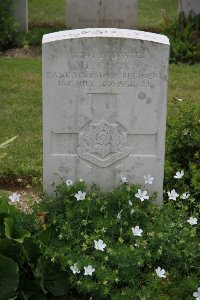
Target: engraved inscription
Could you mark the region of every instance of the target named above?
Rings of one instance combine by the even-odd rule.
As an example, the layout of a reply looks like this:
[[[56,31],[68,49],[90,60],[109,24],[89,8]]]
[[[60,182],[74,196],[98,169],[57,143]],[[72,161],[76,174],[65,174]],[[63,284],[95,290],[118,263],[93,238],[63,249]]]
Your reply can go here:
[[[56,83],[60,88],[65,86],[75,88],[81,88],[85,87],[92,88],[90,87],[97,88],[105,87],[126,88],[136,88],[134,87],[148,88],[153,89],[158,79],[159,80],[163,80],[163,73],[159,73],[154,71],[148,72],[137,71],[129,72],[116,72],[104,72],[103,70],[99,71],[95,71],[91,72],[79,70],[80,71],[62,72],[47,72],[47,78],[52,81]],[[127,66],[128,69],[128,64],[123,64],[123,66]]]
[[[129,88],[136,89],[134,88],[154,89],[155,86],[159,84],[159,81],[166,81],[166,70],[164,67],[160,69],[153,67],[148,63],[144,63],[144,61],[146,54],[142,47],[132,47],[129,52],[120,46],[116,47],[116,51],[112,51],[110,48],[106,47],[102,49],[95,48],[94,50],[85,49],[70,51],[70,59],[66,60],[67,65],[63,64],[62,70],[49,70],[46,74],[48,80],[60,87],[81,88],[110,88],[125,89]]]
[[[123,158],[129,155],[130,150],[127,145],[128,144],[127,135],[127,131],[119,124],[115,124],[109,123],[102,119],[99,123],[93,123],[91,122],[85,125],[79,133],[79,143],[80,147],[78,147],[78,155],[83,158],[101,167],[106,167]]]

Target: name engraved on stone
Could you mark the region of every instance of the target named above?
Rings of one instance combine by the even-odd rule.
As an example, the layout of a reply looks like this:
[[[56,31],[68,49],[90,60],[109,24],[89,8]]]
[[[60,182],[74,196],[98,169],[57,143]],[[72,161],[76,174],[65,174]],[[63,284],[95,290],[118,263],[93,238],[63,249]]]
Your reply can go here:
[[[123,158],[129,155],[130,150],[127,146],[128,141],[127,138],[127,131],[119,124],[113,124],[108,122],[102,119],[99,123],[95,123],[89,122],[91,123],[85,125],[79,132],[79,143],[80,147],[78,147],[78,155],[82,158],[94,163],[98,166],[102,167],[106,167]]]

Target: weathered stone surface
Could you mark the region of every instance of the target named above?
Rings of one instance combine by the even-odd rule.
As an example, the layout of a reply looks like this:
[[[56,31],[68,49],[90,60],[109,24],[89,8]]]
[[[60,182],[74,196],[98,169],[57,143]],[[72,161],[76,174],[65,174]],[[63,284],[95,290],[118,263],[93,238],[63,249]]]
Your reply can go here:
[[[28,5],[27,0],[13,0],[14,6],[14,17],[19,24],[19,31],[24,32],[28,32]]]
[[[83,0],[67,0],[67,27],[72,29],[81,28],[108,27],[113,28],[122,28],[131,29],[135,28],[137,13],[137,0]]]
[[[151,190],[158,192],[160,202],[162,197],[165,139],[168,64],[169,54],[169,43],[167,37],[151,33],[130,30],[116,29],[90,29],[86,30],[72,30],[45,35],[43,39],[43,81],[44,171],[44,189],[49,192],[52,182],[58,182],[60,178],[76,180],[81,177],[90,185],[95,182],[104,190],[109,190],[120,184],[121,175],[126,176],[130,183],[139,183],[144,184],[143,176],[149,173],[155,178]]]
[[[187,17],[191,11],[196,14],[200,14],[200,1],[198,0],[179,0],[179,12],[182,11],[184,12]]]

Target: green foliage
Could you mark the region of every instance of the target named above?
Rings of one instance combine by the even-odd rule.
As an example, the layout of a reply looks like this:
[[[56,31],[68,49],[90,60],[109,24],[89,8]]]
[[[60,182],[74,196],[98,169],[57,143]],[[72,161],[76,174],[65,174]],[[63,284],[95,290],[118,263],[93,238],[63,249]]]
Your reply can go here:
[[[178,101],[174,99],[169,105],[169,116],[167,122],[166,150],[165,177],[165,189],[170,189],[173,185],[172,178],[176,171],[184,169],[186,176],[184,176],[184,185],[187,190],[189,190],[197,199],[200,195],[200,142],[199,134],[200,130],[200,106],[198,101]]]
[[[43,256],[41,256],[38,261],[38,263],[35,272],[36,272],[36,276],[40,278],[40,285],[45,293],[47,290],[53,294],[53,295],[58,296],[66,295],[68,293],[69,289],[69,285],[67,281],[67,279],[66,272],[60,270],[59,266],[55,264],[51,264],[53,263],[48,259],[47,259]]]
[[[31,46],[40,46],[42,43],[42,38],[44,34],[48,34],[49,33],[63,30],[63,27],[59,26],[61,27],[42,28],[36,28],[29,30],[29,32],[25,35],[24,40],[24,44],[27,44]]]
[[[22,300],[44,300],[46,299],[45,295],[49,293],[56,296],[66,293],[68,289],[66,276],[65,272],[60,270],[58,266],[41,255],[40,251],[34,240],[35,240],[34,234],[36,235],[37,231],[37,227],[34,221],[35,217],[30,215],[26,215],[22,212],[18,210],[16,206],[12,204],[8,201],[8,193],[0,190],[0,299],[6,300],[12,297]]]
[[[18,284],[19,277],[18,276],[18,266],[16,262],[12,259],[9,258],[5,256],[0,255],[0,299],[2,300],[6,300],[12,297],[17,288]]]
[[[13,7],[13,1],[11,0],[1,0],[0,3],[0,50],[3,50],[11,46],[13,46],[17,44],[17,28],[18,28],[17,24],[14,20],[12,15]]]
[[[12,218],[5,218],[4,225],[5,223],[5,235],[8,239],[12,239],[20,243],[24,243],[23,242],[26,237],[30,237],[30,235],[31,235],[29,231],[25,230],[22,228],[20,228],[19,224]]]
[[[191,64],[196,62],[200,62],[200,14],[196,15],[192,13],[186,18],[184,14],[180,13],[176,21],[170,22],[169,19],[165,18],[164,19],[163,33],[169,37],[171,46],[170,47],[170,62],[177,63],[181,62],[183,63],[187,63]]]
[[[41,215],[46,216],[42,220],[40,232],[37,236],[37,242],[41,251],[48,261],[54,262],[62,268],[68,275],[67,283],[82,297],[89,299],[180,299],[193,299],[192,295],[199,285],[200,270],[198,266],[200,257],[199,244],[200,244],[199,225],[191,225],[186,221],[191,217],[197,217],[200,211],[200,207],[192,196],[186,200],[180,199],[176,201],[166,199],[166,203],[161,210],[155,203],[154,193],[149,200],[142,201],[134,196],[138,190],[138,186],[129,186],[125,184],[109,193],[103,193],[94,185],[89,191],[83,182],[78,182],[73,186],[61,185],[57,187],[54,198],[48,197],[35,207],[36,213],[40,212]],[[159,266],[166,270],[166,278],[161,278],[157,276],[155,271]],[[95,249],[95,241],[102,240],[106,245],[103,251]],[[86,199],[78,201],[75,196],[78,191],[86,192]],[[90,265],[96,270],[90,275],[84,275],[84,268]],[[132,231],[138,225],[143,231],[141,236],[135,236]],[[70,269],[75,263],[80,272],[75,274]],[[186,192],[180,184],[179,193]],[[45,265],[42,270],[46,269]]]

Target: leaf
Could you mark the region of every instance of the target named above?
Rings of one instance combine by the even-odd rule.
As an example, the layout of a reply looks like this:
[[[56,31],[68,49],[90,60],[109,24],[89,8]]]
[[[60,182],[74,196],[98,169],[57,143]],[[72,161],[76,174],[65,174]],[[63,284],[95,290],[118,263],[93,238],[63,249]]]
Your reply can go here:
[[[27,274],[24,273],[22,277],[21,275],[20,282],[19,286],[20,286],[23,292],[23,299],[26,300],[31,300],[29,299],[36,300],[45,300],[46,298],[42,292],[40,288],[39,280],[32,279],[27,278]]]
[[[8,194],[6,192],[2,191],[0,191],[0,214],[8,215],[11,214],[16,214],[17,212],[17,210],[15,206],[14,205],[10,205],[8,202]]]
[[[13,260],[5,256],[0,255],[0,299],[3,300],[7,300],[12,297],[13,297],[16,290],[17,290],[19,278],[18,275],[19,268],[16,262]]]
[[[38,294],[36,294],[30,297],[29,300],[46,300],[46,298],[44,294],[40,293]]]
[[[24,241],[23,246],[24,252],[24,256],[26,260],[31,267],[32,268],[37,265],[38,258],[39,258],[41,254],[37,244],[31,239],[26,238]]]
[[[32,236],[30,235],[32,234],[28,231],[24,229],[19,227],[20,226],[15,226],[15,222],[13,218],[5,218],[4,225],[5,223],[5,235],[8,239],[12,239],[18,242],[19,243],[23,243],[24,239],[24,238]]]
[[[40,285],[43,290],[43,291],[47,290],[55,296],[60,296],[67,295],[69,290],[69,284],[67,280],[67,273],[63,271],[61,271],[58,265],[54,264],[48,259],[47,259],[43,256],[41,256],[38,261],[38,264],[36,268],[36,274],[40,279]]]
[[[19,264],[22,262],[22,248],[20,244],[15,242],[16,241],[8,239],[6,238],[2,238],[4,239],[0,239],[0,255],[3,255],[8,257],[12,259]]]
[[[15,215],[17,211],[15,206],[9,204],[8,201],[8,195],[7,195],[1,191],[0,192],[0,233],[1,237],[4,237],[5,233],[4,218],[9,217],[12,215]]]
[[[30,297],[29,300],[46,300],[46,298],[44,294],[40,293],[38,294],[36,294]]]
[[[58,234],[56,231],[55,227],[51,226],[44,230],[42,231],[39,236],[39,240],[44,244],[47,246],[52,246],[58,248],[63,246],[64,245],[64,241],[60,240],[59,241]]]
[[[6,141],[1,144],[0,145],[0,149],[4,149],[5,148],[18,137],[16,136],[13,137]]]

